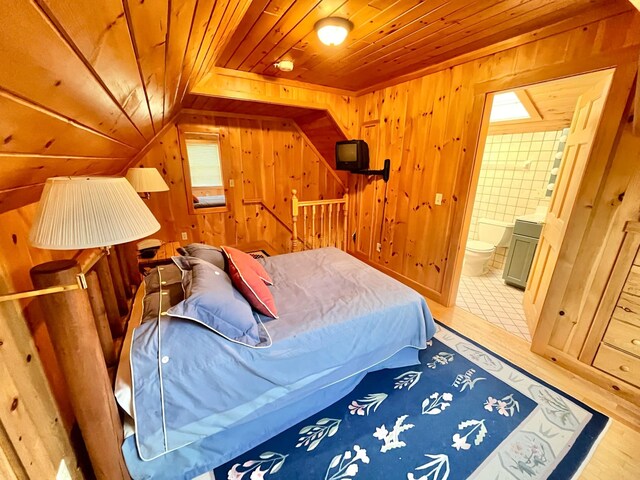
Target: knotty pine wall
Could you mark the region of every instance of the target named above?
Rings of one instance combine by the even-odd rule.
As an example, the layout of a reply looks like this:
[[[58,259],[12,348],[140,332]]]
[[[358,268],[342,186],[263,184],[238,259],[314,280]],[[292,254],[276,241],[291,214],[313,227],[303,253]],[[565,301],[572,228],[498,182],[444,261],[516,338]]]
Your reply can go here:
[[[54,478],[61,461],[65,462],[72,478],[81,478],[77,459],[69,438],[74,418],[66,390],[66,383],[58,365],[37,298],[0,304],[0,375],[2,379],[0,387],[0,422],[30,478]],[[0,292],[26,291],[33,288],[28,272],[32,266],[53,260],[71,258],[75,252],[43,250],[28,246],[28,236],[37,205],[32,204],[0,214]]]
[[[524,85],[599,69],[619,63],[637,62],[640,39],[640,13],[627,12],[551,36],[362,95],[356,101],[360,124],[360,136],[369,142],[372,163],[371,168],[381,168],[385,158],[391,159],[391,177],[387,186],[380,179],[352,176],[349,183],[352,202],[351,230],[356,232],[356,242],[351,244],[355,254],[412,285],[429,296],[442,302],[453,301],[448,295],[455,266],[455,257],[459,252],[459,240],[463,226],[481,112],[473,112],[475,96],[488,88],[498,91],[520,81]],[[444,193],[441,207],[433,204],[437,192]],[[381,252],[376,251],[377,242],[381,243]]]
[[[54,175],[117,174],[177,113],[190,84],[211,68],[220,49],[226,43],[251,1],[210,0],[158,1],[102,0],[98,7],[91,1],[36,0],[32,1],[2,1],[0,11],[0,50],[3,56],[0,76],[0,213],[38,201],[45,179]]]
[[[153,236],[167,240],[179,240],[184,244],[191,242],[203,242],[216,245],[241,243],[265,240],[282,253],[289,251],[291,236],[291,189],[298,189],[300,199],[339,198],[345,193],[342,183],[292,121],[255,117],[188,115],[181,116],[174,127],[168,130],[135,165],[158,168],[171,190],[152,194],[148,204],[162,226],[161,231]],[[178,136],[178,126],[187,124],[207,127],[219,133],[228,208],[228,212],[189,214],[183,174],[183,163]],[[187,232],[189,240],[181,241],[181,232]],[[228,186],[232,178],[235,186]]]

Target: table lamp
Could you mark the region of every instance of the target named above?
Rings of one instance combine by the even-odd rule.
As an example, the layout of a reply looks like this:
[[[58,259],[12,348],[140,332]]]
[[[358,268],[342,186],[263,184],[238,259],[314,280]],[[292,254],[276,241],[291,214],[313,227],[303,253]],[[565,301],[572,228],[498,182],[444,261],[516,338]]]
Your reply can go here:
[[[126,179],[130,182],[136,192],[143,194],[145,198],[149,198],[151,192],[169,191],[169,187],[168,186],[156,168],[129,168],[126,175]]]

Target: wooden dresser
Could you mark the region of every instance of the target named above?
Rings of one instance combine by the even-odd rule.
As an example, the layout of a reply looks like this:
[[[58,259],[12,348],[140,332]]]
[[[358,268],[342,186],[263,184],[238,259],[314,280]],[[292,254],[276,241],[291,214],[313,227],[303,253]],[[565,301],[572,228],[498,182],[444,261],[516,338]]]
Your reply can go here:
[[[591,360],[591,364],[598,369],[640,389],[640,222],[628,222],[625,228],[626,235],[617,258],[609,283],[602,300],[599,315],[609,321],[595,323],[601,327],[592,330],[583,353],[583,361]]]

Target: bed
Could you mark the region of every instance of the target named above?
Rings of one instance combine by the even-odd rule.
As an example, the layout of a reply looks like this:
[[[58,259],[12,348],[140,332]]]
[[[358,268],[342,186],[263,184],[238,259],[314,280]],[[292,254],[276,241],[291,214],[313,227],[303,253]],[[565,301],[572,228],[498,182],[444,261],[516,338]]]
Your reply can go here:
[[[181,300],[180,273],[176,266],[165,266],[160,277],[145,282],[137,294],[119,369],[116,395],[120,404],[130,415],[122,450],[133,479],[189,479],[211,470],[331,404],[351,391],[368,371],[418,364],[418,353],[435,332],[435,325],[424,298],[415,291],[335,248],[323,248],[265,258],[262,262],[275,283],[270,289],[279,308],[279,318],[273,319],[260,315],[258,319],[263,324],[264,342],[253,348],[232,342],[194,322],[153,311],[149,298],[156,293],[172,304]],[[145,284],[147,289],[160,291],[145,295]]]
[[[195,202],[194,200],[194,208],[199,209],[206,208],[210,208],[224,206],[226,205],[225,195],[211,195],[209,196],[199,196],[195,197],[199,201]]]

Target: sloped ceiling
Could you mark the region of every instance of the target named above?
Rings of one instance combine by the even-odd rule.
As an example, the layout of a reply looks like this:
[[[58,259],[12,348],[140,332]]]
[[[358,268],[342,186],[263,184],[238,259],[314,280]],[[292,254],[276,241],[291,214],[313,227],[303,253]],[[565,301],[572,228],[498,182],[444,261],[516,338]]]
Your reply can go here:
[[[215,56],[246,11],[251,0],[73,0],[0,0],[0,53],[0,191],[42,183],[49,176],[86,173],[109,174],[119,172],[136,153],[153,138],[178,110],[189,85],[213,64]],[[15,190],[14,199],[4,199],[5,203],[15,203],[23,190]]]

